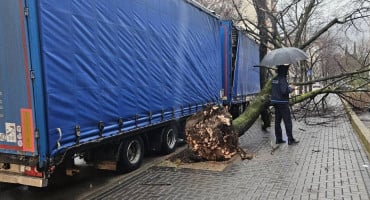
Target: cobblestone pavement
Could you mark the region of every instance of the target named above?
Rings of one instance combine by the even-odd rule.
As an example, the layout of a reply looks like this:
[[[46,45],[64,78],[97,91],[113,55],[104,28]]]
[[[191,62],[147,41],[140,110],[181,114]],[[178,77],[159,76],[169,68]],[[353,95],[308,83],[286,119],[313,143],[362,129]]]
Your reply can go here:
[[[153,167],[128,180],[124,180],[114,187],[88,197],[93,199],[211,199],[324,199],[370,199],[370,162],[368,157],[352,128],[344,110],[337,108],[328,115],[319,117],[310,117],[304,122],[295,120],[293,123],[294,135],[301,142],[297,145],[289,146],[285,144],[280,145],[276,150],[272,152],[273,131],[262,132],[258,122],[244,135],[240,139],[241,146],[251,152],[255,153],[256,157],[251,160],[235,162],[222,172],[188,169],[180,169],[164,167]],[[334,107],[340,107],[337,103]]]

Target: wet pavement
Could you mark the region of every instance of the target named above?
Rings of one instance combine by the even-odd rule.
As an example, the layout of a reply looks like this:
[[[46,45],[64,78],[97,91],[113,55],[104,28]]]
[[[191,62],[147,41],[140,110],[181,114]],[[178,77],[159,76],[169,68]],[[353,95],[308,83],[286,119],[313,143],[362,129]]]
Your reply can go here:
[[[369,130],[370,128],[370,110],[368,111],[364,111],[356,113],[359,118]]]
[[[107,187],[120,182],[138,174],[165,159],[168,156],[163,156],[155,154],[146,155],[144,160],[140,169],[129,173],[122,174],[118,174],[112,171],[99,170],[94,168],[93,166],[83,165],[79,167],[80,172],[74,176],[66,176],[63,170],[57,170],[49,181],[48,187],[44,188],[31,187],[17,184],[0,183],[0,200],[65,200],[86,199],[85,197],[92,193],[95,193]],[[79,161],[80,165],[81,161]]]
[[[249,152],[253,152],[256,156],[251,160],[237,161],[231,164],[222,172],[197,169],[187,169],[172,167],[154,166],[140,172],[128,179],[121,180],[83,198],[84,199],[223,199],[370,199],[370,161],[365,150],[354,131],[340,101],[333,97],[329,105],[329,111],[326,115],[307,117],[304,122],[296,119],[293,123],[294,137],[301,142],[297,145],[290,146],[286,144],[279,145],[275,150],[273,131],[270,127],[267,132],[262,132],[258,121],[240,139],[240,145]]]

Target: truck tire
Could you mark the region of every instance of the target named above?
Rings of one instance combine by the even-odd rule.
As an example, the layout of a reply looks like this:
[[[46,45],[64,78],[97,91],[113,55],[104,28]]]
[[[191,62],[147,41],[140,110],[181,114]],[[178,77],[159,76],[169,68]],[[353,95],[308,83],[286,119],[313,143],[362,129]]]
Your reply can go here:
[[[169,125],[171,126],[167,126],[162,129],[161,137],[162,139],[161,150],[163,154],[168,154],[174,152],[176,148],[176,146],[178,139],[178,130],[176,126],[174,125]]]
[[[133,137],[123,140],[119,146],[118,154],[117,171],[120,172],[127,172],[132,171],[140,167],[141,164],[144,156],[144,146],[143,139],[139,136],[135,137]]]

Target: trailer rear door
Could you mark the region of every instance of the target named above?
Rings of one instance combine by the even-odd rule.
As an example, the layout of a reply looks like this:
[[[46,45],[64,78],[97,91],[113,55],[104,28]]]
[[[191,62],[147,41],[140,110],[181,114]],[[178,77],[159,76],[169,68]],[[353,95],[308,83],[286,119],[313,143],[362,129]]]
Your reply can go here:
[[[3,153],[29,155],[35,155],[35,149],[34,121],[33,106],[33,101],[31,77],[31,71],[29,61],[29,54],[27,26],[26,19],[27,11],[24,0],[1,0],[0,3],[0,154]]]

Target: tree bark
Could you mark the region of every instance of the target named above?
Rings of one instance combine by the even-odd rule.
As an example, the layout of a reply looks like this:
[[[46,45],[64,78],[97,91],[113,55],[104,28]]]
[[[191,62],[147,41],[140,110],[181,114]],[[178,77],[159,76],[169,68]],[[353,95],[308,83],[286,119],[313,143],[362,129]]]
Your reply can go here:
[[[270,102],[270,97],[271,85],[272,79],[266,83],[264,88],[262,90],[255,98],[250,104],[244,112],[237,118],[232,121],[234,128],[236,132],[239,136],[243,135],[253,124],[258,118],[261,112],[262,111],[268,107]]]
[[[267,19],[266,14],[267,8],[267,4],[266,0],[254,0],[255,9],[257,14],[257,25],[259,32],[260,41],[259,52],[260,56],[260,60],[262,60],[265,55],[267,54],[268,44],[268,30],[266,29],[267,25]],[[262,108],[259,112],[260,115],[263,122],[262,129],[265,130],[266,128],[271,126],[271,120],[269,114],[267,110],[267,107],[262,107]],[[261,69],[260,67],[260,86],[261,88],[265,87],[265,85],[267,81],[267,69],[262,67]]]

